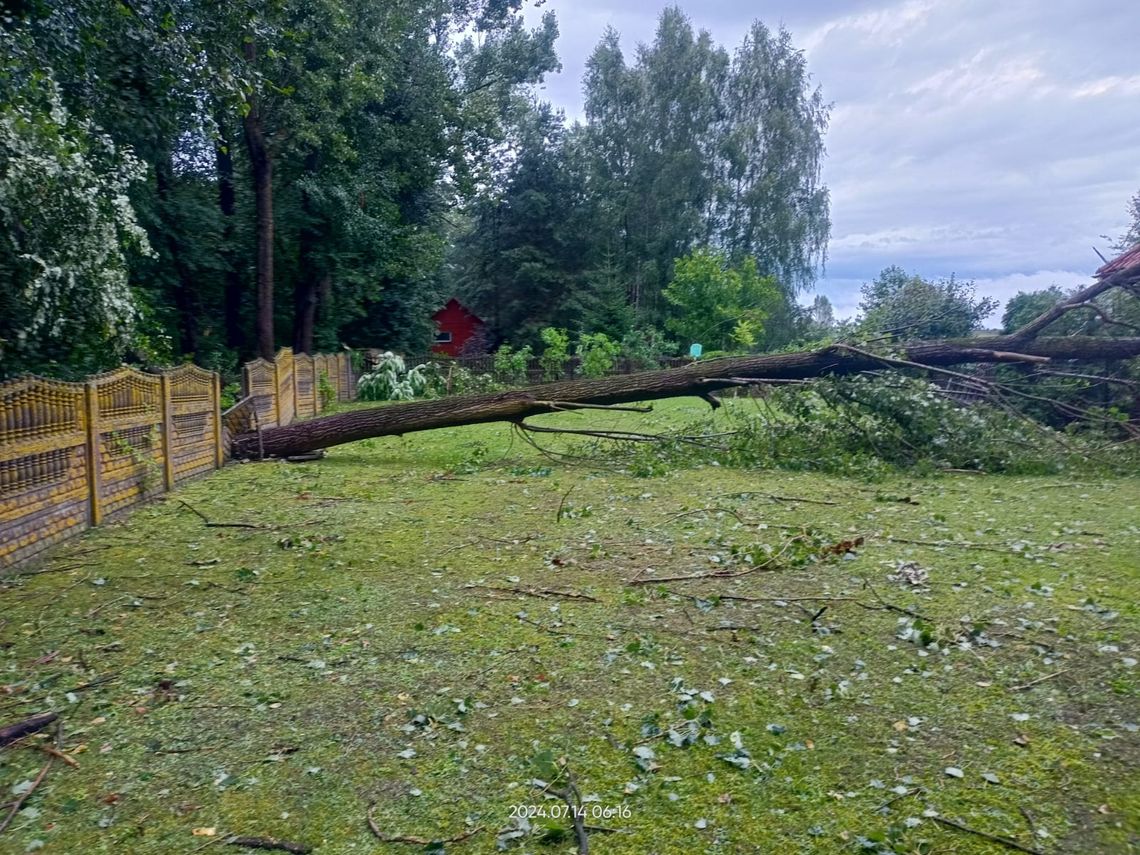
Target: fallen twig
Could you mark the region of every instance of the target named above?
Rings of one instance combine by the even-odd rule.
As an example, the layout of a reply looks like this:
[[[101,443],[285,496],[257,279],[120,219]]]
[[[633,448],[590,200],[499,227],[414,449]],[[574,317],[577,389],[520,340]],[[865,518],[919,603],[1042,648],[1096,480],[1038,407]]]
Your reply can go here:
[[[1013,550],[1008,547],[1002,547],[985,544],[974,543],[967,541],[931,541],[905,538],[887,535],[872,535],[889,542],[942,548],[946,547],[995,552],[1001,554],[1010,554]]]
[[[235,528],[252,529],[261,529],[266,527],[264,525],[239,522],[230,523],[226,522],[211,522],[206,516],[191,505],[183,500],[176,500],[182,505],[199,517],[207,527]]]
[[[794,502],[833,506],[840,503],[829,500],[823,500],[792,496],[788,496],[752,491],[733,492],[720,495],[725,498],[745,498],[756,496],[770,499],[777,502]]]
[[[646,434],[646,433],[613,429],[603,430],[556,428],[533,425],[525,422],[516,422],[517,426],[523,431],[539,433],[574,435],[628,442],[654,443],[659,442],[679,442],[704,447],[724,448],[712,444],[708,440],[732,435],[737,432],[723,432],[705,436],[693,435]]]
[[[1036,836],[1036,825],[1032,813],[1024,806],[1019,806],[1019,810],[1027,822],[1031,836]]]
[[[0,833],[4,832],[27,800],[43,781],[54,762],[54,757],[50,757],[32,783],[30,788],[19,796],[12,804],[11,810],[7,816],[0,824]]]
[[[307,855],[313,851],[313,847],[303,844],[282,840],[277,838],[265,837],[232,836],[225,840],[225,845],[238,846],[255,849],[285,851],[297,855]]]
[[[923,615],[913,610],[898,606],[885,600],[874,587],[869,580],[863,579],[863,585],[875,598],[880,606],[874,606],[857,602],[860,607],[870,610],[885,610],[894,612],[922,620],[928,620]]]
[[[663,520],[663,524],[671,522],[684,517],[705,513],[708,514],[723,513],[732,516],[743,525],[749,524],[736,509],[714,506],[694,509],[681,512],[668,517]]]
[[[584,812],[581,806],[581,796],[569,767],[564,764],[563,769],[566,774],[566,788],[556,789],[550,784],[546,784],[541,788],[544,793],[548,793],[562,800],[568,807],[577,843],[577,849],[578,855],[589,855],[589,837],[587,828],[584,821]]]
[[[571,591],[557,591],[559,590],[516,587],[500,587],[477,584],[468,584],[463,588],[476,589],[530,596],[545,599],[560,599],[583,600],[591,602],[599,602],[596,598],[590,595]]]
[[[518,620],[550,634],[560,637],[575,637],[590,638],[606,640],[612,640],[612,636],[585,633],[573,632],[546,626],[536,621],[530,619],[520,614],[515,616]]]
[[[79,763],[71,756],[52,746],[46,745],[36,745],[35,748],[42,752],[59,759],[68,765],[74,768],[79,768]]]
[[[577,485],[575,484],[570,487],[562,496],[556,513],[556,523],[560,523],[562,519],[564,512],[566,501]]]
[[[932,816],[931,820],[940,824],[990,841],[1032,855],[1043,855],[1041,850],[1024,845],[1010,838],[995,835],[972,828],[957,821],[939,816]]]
[[[1024,684],[1010,687],[1010,691],[1022,691],[1054,678],[1068,672],[1072,668],[1066,668],[1046,675]]]
[[[885,810],[900,801],[926,791],[924,787],[914,787],[907,790],[903,793],[897,795],[886,801],[877,808],[877,813]]]
[[[458,843],[466,840],[484,830],[484,826],[478,826],[470,830],[448,838],[434,838],[430,839],[412,835],[389,835],[382,832],[373,815],[374,805],[367,810],[367,822],[374,835],[384,843],[402,843],[414,845],[427,846],[434,844]]]
[[[739,578],[766,569],[781,558],[793,544],[803,539],[804,535],[798,535],[791,538],[783,545],[779,551],[760,564],[751,566],[746,569],[733,572],[724,570],[707,573],[699,573],[680,576],[649,578],[635,578],[626,584],[633,585],[641,585],[704,579],[728,579]]]

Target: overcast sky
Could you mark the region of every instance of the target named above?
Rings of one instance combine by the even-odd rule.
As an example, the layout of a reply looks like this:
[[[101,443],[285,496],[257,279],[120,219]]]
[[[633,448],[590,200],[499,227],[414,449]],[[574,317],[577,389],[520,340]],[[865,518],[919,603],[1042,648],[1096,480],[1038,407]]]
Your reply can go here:
[[[783,24],[806,55],[813,78],[833,106],[824,174],[831,192],[832,236],[826,273],[816,289],[830,297],[841,317],[855,312],[859,286],[891,263],[928,277],[957,276],[976,280],[978,290],[1004,300],[1021,290],[1084,282],[1100,263],[1091,247],[1105,251],[1127,227],[1126,202],[1140,187],[1140,16],[1132,3],[1118,0],[767,0],[689,0],[680,4],[697,28],[709,30],[718,43],[735,48],[754,17],[774,28]],[[552,8],[559,18],[562,73],[548,78],[543,95],[576,119],[581,116],[584,62],[608,24],[620,31],[629,62],[638,43],[650,41],[663,3],[644,0],[550,0],[526,13],[530,21]]]

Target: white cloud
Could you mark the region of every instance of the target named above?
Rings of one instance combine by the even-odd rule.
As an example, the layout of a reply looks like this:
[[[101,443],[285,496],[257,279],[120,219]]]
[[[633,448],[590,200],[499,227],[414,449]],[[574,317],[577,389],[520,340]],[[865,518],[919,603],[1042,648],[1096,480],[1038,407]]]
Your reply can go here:
[[[1128,77],[1115,75],[1086,82],[1073,90],[1072,95],[1077,98],[1100,97],[1108,94],[1121,95],[1134,95],[1140,93],[1140,75],[1135,75]]]
[[[797,43],[809,54],[819,50],[830,41],[857,37],[865,44],[880,47],[898,46],[914,30],[921,25],[938,4],[933,0],[907,0],[901,3],[833,19],[810,31]]]
[[[1019,293],[1037,291],[1056,285],[1067,291],[1079,285],[1090,284],[1088,275],[1077,271],[1065,270],[1040,270],[1032,273],[1016,273],[998,277],[980,278],[974,280],[977,296],[991,297],[1000,300],[1000,306],[988,319],[992,327],[999,324],[1004,303]]]

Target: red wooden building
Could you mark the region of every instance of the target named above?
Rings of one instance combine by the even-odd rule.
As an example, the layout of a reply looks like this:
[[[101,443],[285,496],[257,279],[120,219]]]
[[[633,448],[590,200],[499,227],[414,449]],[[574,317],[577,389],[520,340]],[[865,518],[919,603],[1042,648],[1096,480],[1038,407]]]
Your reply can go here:
[[[465,345],[485,328],[485,322],[460,303],[452,297],[443,308],[431,316],[436,325],[437,330],[431,351],[456,357],[462,354]]]

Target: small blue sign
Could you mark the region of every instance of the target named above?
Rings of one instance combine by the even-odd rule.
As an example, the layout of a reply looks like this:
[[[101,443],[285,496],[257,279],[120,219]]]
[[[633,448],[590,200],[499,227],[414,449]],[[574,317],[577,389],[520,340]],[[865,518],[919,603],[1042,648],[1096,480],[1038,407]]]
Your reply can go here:
[[[694,343],[690,345],[689,356],[695,359],[701,357],[703,350],[703,346],[698,343]]]

